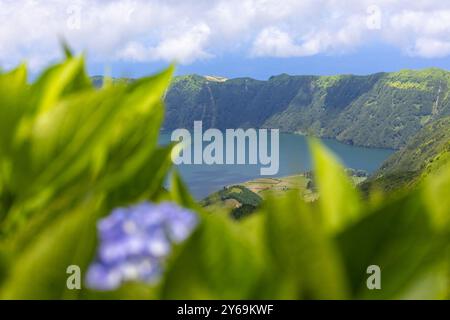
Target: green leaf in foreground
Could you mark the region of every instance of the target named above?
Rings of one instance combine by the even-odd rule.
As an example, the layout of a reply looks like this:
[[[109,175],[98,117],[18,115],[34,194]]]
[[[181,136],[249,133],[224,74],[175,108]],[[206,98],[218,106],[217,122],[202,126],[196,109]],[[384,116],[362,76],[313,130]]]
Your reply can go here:
[[[245,225],[241,225],[221,215],[210,215],[205,217],[198,229],[186,243],[181,247],[180,251],[169,265],[164,280],[161,299],[249,299],[254,298],[256,286],[261,278],[264,262],[260,243],[254,241],[251,235],[254,231],[246,229]]]
[[[320,299],[341,299],[347,297],[347,289],[346,276],[338,254],[321,226],[313,216],[315,212],[308,206],[300,201],[298,194],[292,193],[287,197],[280,199],[269,199],[264,210],[265,217],[266,245],[276,266],[275,272],[271,276],[274,282],[286,282],[292,286],[289,298]]]
[[[314,172],[320,195],[319,202],[322,221],[326,231],[332,233],[338,232],[357,220],[360,214],[361,206],[359,195],[356,189],[352,184],[341,165],[330,152],[315,139],[310,139],[310,148],[314,163]]]
[[[345,261],[347,272],[350,278],[354,296],[358,298],[366,298],[389,299],[401,297],[411,284],[418,282],[431,266],[445,259],[445,250],[449,240],[446,236],[435,233],[432,227],[430,217],[417,192],[387,203],[376,209],[356,224],[342,231],[336,238]],[[382,290],[368,290],[366,280],[369,276],[366,269],[371,265],[376,265],[381,268]]]
[[[20,68],[6,75],[0,75],[0,92],[5,93],[0,99],[1,130],[8,130],[7,143],[0,145],[0,245],[2,262],[0,268],[0,297],[11,299],[68,299],[83,296],[85,291],[67,290],[67,266],[76,265],[81,268],[82,277],[95,251],[96,233],[95,225],[98,218],[110,212],[113,207],[127,206],[138,201],[155,199],[161,191],[164,180],[171,166],[170,155],[171,147],[157,147],[157,139],[163,116],[162,97],[169,83],[172,72],[171,68],[152,77],[144,78],[130,85],[120,84],[98,89],[94,88],[85,72],[83,58],[68,57],[66,61],[50,68],[32,84],[25,83],[25,68]]]
[[[423,184],[422,189],[422,198],[430,213],[434,227],[440,230],[445,230],[450,231],[450,198],[449,194],[450,190],[450,164],[445,166],[444,166],[437,172],[426,179]]]
[[[34,84],[29,87],[31,94],[27,110],[15,130],[19,141],[4,158],[9,159],[3,172],[1,180],[5,181],[4,189],[8,190],[13,200],[8,206],[9,212],[5,212],[4,232],[9,232],[21,224],[36,212],[57,203],[63,212],[63,205],[59,202],[64,199],[67,208],[72,208],[74,203],[82,201],[85,197],[94,194],[118,199],[113,205],[122,205],[132,203],[144,197],[151,198],[160,189],[162,181],[170,165],[170,158],[156,149],[159,130],[163,117],[161,99],[170,80],[172,69],[167,70],[155,76],[141,79],[132,85],[119,84],[98,90],[78,79],[84,75],[83,62],[78,58],[70,58],[67,62],[50,69]],[[52,86],[52,93],[45,94],[38,92]],[[66,86],[57,85],[53,88],[52,83],[62,81]],[[40,106],[44,99],[46,106],[40,110]],[[13,173],[14,179],[6,178]]]
[[[67,268],[72,265],[80,266],[82,276],[94,254],[96,239],[96,233],[95,222],[100,212],[99,204],[87,203],[86,206],[81,206],[69,213],[56,220],[35,238],[33,243],[22,252],[17,253],[11,266],[8,278],[5,282],[0,293],[0,297],[4,299],[63,299],[76,298],[80,291],[76,290],[68,290],[66,283],[68,276],[66,272]]]
[[[190,194],[187,187],[182,180],[180,174],[175,170],[172,175],[171,186],[171,195],[173,200],[177,203],[187,208],[194,209],[199,209],[199,206]]]

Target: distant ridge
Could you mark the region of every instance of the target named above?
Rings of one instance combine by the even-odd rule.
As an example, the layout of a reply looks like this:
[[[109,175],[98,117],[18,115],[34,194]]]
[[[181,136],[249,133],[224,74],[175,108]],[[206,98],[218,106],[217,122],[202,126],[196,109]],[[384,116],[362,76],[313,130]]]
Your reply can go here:
[[[217,76],[213,76],[205,75],[204,78],[209,81],[218,82],[224,82],[228,80],[228,78]]]
[[[250,78],[240,78],[228,79],[217,76],[186,75],[174,77],[171,87],[166,96],[166,116],[164,128],[169,129],[193,126],[194,120],[202,120],[205,127],[216,127],[220,129],[240,127],[261,127],[278,128],[285,132],[292,132],[334,138],[346,143],[371,147],[379,147],[399,149],[407,144],[408,139],[433,122],[450,114],[450,72],[435,67],[421,70],[404,70],[389,73],[383,72],[369,75],[295,76],[284,74],[273,76],[266,80],[257,80]],[[101,83],[101,77],[93,77],[96,86]]]

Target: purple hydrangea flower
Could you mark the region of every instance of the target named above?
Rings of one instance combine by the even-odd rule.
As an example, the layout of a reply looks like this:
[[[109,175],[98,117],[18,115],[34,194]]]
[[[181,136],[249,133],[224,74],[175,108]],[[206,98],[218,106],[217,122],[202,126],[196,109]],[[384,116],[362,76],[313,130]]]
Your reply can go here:
[[[142,281],[150,283],[156,281],[161,274],[162,266],[165,259],[169,254],[173,243],[180,243],[190,236],[198,222],[197,216],[192,212],[169,202],[158,204],[158,205],[145,202],[132,207],[115,209],[109,216],[99,221],[97,225],[100,243],[97,252],[97,258],[88,269],[86,282],[89,288],[100,290],[112,290],[118,288],[124,281]]]

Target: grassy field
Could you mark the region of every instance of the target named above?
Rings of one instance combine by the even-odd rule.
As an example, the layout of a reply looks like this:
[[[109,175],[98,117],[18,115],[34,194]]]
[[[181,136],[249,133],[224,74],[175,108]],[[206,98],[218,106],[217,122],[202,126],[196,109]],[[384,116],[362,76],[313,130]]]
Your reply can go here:
[[[279,178],[265,178],[249,181],[243,184],[243,185],[253,192],[261,196],[262,198],[266,198],[270,194],[276,196],[286,192],[294,190],[299,193],[299,195],[304,197],[308,200],[314,200],[317,196],[312,188],[312,180],[306,177],[305,174],[300,174],[291,176]]]
[[[215,211],[219,210],[234,213],[238,212],[238,216],[240,216],[239,212],[243,210],[247,213],[254,210],[260,205],[262,201],[270,196],[279,197],[289,191],[294,191],[307,202],[311,202],[318,199],[318,194],[311,173],[307,172],[285,177],[269,178],[266,177],[245,182],[239,185],[232,185],[224,187],[223,189],[210,195],[201,201],[201,205],[209,211]],[[348,172],[354,184],[358,185],[368,178],[363,175],[363,177],[352,174],[353,170]]]

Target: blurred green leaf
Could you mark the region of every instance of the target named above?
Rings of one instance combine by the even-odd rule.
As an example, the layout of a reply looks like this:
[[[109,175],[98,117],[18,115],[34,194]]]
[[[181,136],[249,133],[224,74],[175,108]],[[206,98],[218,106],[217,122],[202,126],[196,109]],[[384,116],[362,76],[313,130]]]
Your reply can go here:
[[[427,178],[423,184],[422,193],[423,200],[427,207],[431,215],[434,227],[440,230],[445,229],[450,232],[450,199],[449,195],[450,185],[450,164],[442,168],[436,173]]]
[[[396,297],[396,299],[409,300],[436,300],[434,299],[444,300],[450,298],[450,289],[448,276],[449,274],[448,263],[438,263],[428,269],[429,270],[420,277],[411,283],[407,288],[404,293]]]
[[[352,291],[355,297],[360,298],[391,299],[398,297],[411,284],[419,280],[429,267],[446,257],[442,254],[448,243],[448,238],[434,233],[426,207],[420,200],[420,195],[416,192],[407,196],[403,196],[396,200],[387,202],[356,224],[343,231],[336,237],[351,281]],[[369,290],[365,282],[369,276],[366,269],[371,265],[378,265],[381,270],[381,290]]]
[[[155,151],[159,129],[163,118],[162,97],[171,77],[172,68],[157,75],[143,79],[129,86],[122,84],[99,90],[92,89],[79,91],[76,95],[64,96],[54,95],[60,98],[52,107],[34,116],[25,117],[29,128],[23,142],[12,154],[12,167],[15,177],[7,187],[15,200],[11,205],[9,216],[5,224],[8,230],[21,223],[32,213],[48,206],[56,199],[65,198],[69,206],[76,199],[82,199],[89,192],[106,193],[121,194],[121,205],[130,203],[145,196],[149,197],[160,188],[160,184],[170,165],[170,159],[165,156],[161,162],[162,151]],[[34,86],[45,86],[39,82],[45,83],[58,80],[52,76],[47,76],[48,70]],[[64,70],[68,68],[73,76],[72,80],[76,82],[75,75],[81,72],[62,64]],[[125,194],[131,197],[126,199]]]
[[[82,291],[80,294],[80,299],[87,300],[153,300],[158,299],[158,295],[159,289],[157,285],[154,286],[143,283],[133,282],[129,282],[124,284],[119,288],[112,291],[95,291],[87,289]]]
[[[32,104],[36,103],[36,108],[32,110],[39,114],[47,111],[56,106],[57,102],[63,97],[83,90],[92,90],[91,82],[84,68],[84,57],[71,57],[62,63],[50,68],[32,85],[31,94]]]
[[[173,201],[187,208],[194,209],[199,209],[199,206],[190,194],[186,186],[182,180],[177,170],[174,170],[172,175],[171,186],[171,194]]]
[[[249,231],[227,217],[220,215],[210,215],[204,217],[203,222],[192,236],[183,246],[178,254],[169,265],[164,280],[162,288],[161,299],[249,299],[253,297],[255,288],[263,272],[264,260],[260,243],[253,241]]]
[[[9,272],[9,264],[10,262],[7,256],[6,257],[6,253],[4,250],[0,250],[0,287],[4,281],[7,277]]]
[[[24,65],[20,65],[19,67],[5,74],[0,74],[0,129],[1,133],[0,138],[0,156],[2,161],[11,160],[6,158],[11,148],[11,142],[13,138],[14,129],[26,109],[28,105],[27,96],[28,96],[27,75],[26,67]],[[5,174],[3,171],[1,175]]]
[[[107,204],[110,209],[115,207],[144,200],[155,199],[159,192],[160,192],[165,179],[170,169],[172,164],[170,160],[171,146],[155,149],[146,161],[141,164],[142,168],[138,170],[131,171],[131,167],[129,171],[124,170],[122,173],[123,180],[119,181],[116,180],[112,185],[106,184],[104,188],[108,191]],[[105,179],[106,183],[110,183],[110,179]],[[113,180],[115,175],[110,175]]]
[[[291,283],[296,289],[290,298],[323,299],[341,299],[347,297],[347,281],[343,267],[337,254],[322,227],[314,218],[311,208],[300,201],[297,193],[291,193],[288,197],[268,200],[264,211],[266,218],[265,226],[267,235],[266,246],[271,253],[273,261],[277,264],[277,270],[271,275],[274,281]]]
[[[73,57],[73,53],[72,50],[68,44],[64,39],[60,39],[61,48],[62,47],[66,58],[71,58]]]
[[[361,204],[359,195],[356,189],[352,184],[345,172],[344,169],[330,152],[315,139],[310,139],[310,148],[314,162],[314,172],[320,195],[319,202],[321,209],[322,222],[325,227],[325,231],[333,233],[338,232],[357,220],[360,214],[361,208]]]
[[[66,283],[68,276],[66,270],[72,264],[80,267],[83,275],[94,254],[96,238],[95,222],[100,211],[100,203],[89,202],[56,220],[43,232],[34,239],[34,243],[22,252],[18,252],[10,269],[10,274],[1,291],[1,298],[6,299],[63,299],[75,298],[81,293],[77,290],[68,290]]]

